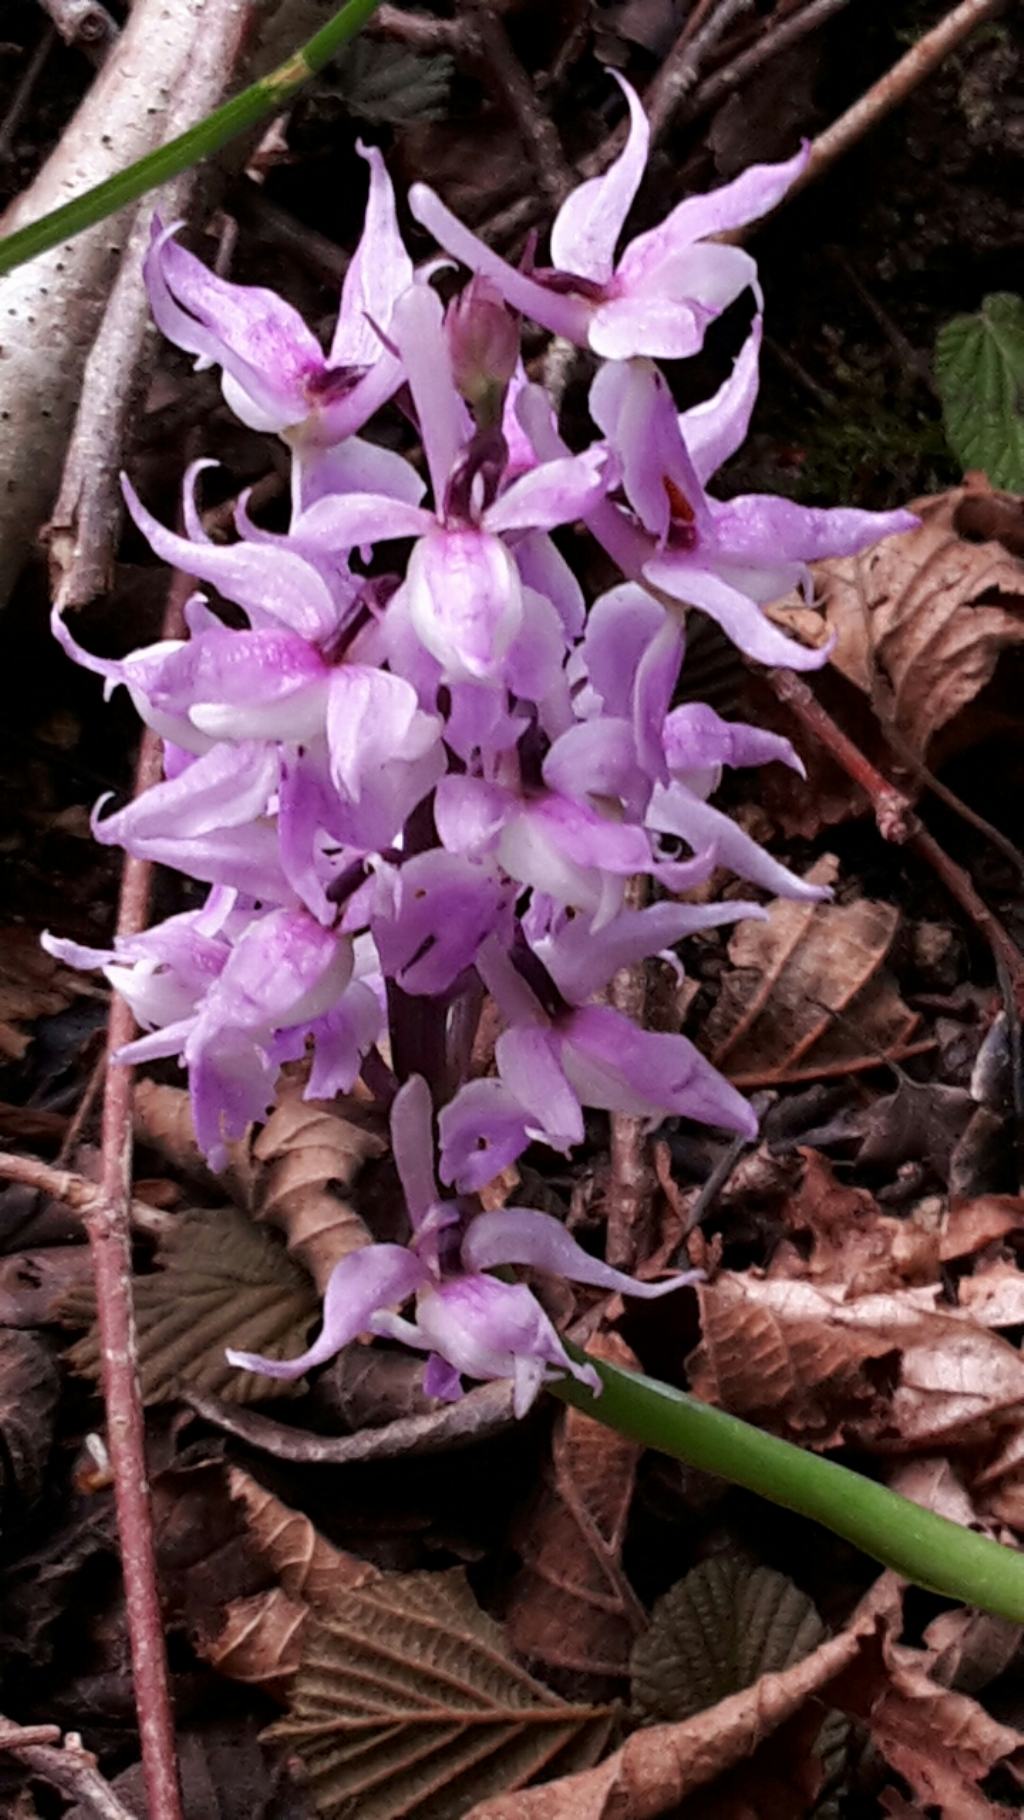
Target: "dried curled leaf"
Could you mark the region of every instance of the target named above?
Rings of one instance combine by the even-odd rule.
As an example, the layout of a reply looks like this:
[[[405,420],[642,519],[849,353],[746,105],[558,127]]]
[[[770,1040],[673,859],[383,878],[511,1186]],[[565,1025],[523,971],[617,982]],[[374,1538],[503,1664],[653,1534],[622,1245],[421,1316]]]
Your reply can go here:
[[[230,1602],[223,1613],[223,1624],[214,1636],[198,1641],[199,1652],[214,1669],[233,1680],[257,1686],[278,1699],[285,1699],[287,1685],[301,1663],[302,1639],[309,1615],[308,1607],[278,1586],[257,1594]]]
[[[830,1692],[838,1708],[868,1724],[875,1747],[933,1813],[955,1820],[998,1820],[1016,1810],[992,1803],[977,1786],[998,1765],[1012,1759],[1019,1771],[1024,1755],[1024,1734],[995,1720],[971,1697],[939,1685],[929,1676],[927,1657],[884,1634],[865,1639],[855,1658]]]
[[[631,1663],[633,1704],[645,1720],[684,1719],[757,1682],[763,1674],[785,1670],[811,1653],[825,1639],[825,1628],[811,1600],[786,1576],[732,1554],[713,1557],[692,1570],[655,1604],[649,1629],[635,1644]]]
[[[297,1752],[305,1767],[315,1807],[330,1820],[449,1820],[499,1790],[517,1790],[540,1775],[559,1774],[591,1764],[605,1746],[614,1717],[613,1709],[569,1706],[513,1661],[500,1628],[478,1608],[461,1570],[440,1574],[381,1575],[358,1589],[341,1590],[310,1619],[303,1632],[301,1664],[291,1683],[289,1713],[268,1734]]]
[[[846,1630],[783,1670],[764,1673],[755,1683],[680,1722],[639,1728],[620,1748],[594,1768],[520,1795],[500,1796],[471,1809],[464,1820],[656,1820],[657,1815],[674,1814],[683,1800],[753,1754],[768,1736],[799,1713],[811,1696],[824,1694],[831,1705],[831,1684],[859,1655],[861,1638],[874,1630],[881,1609],[899,1599],[890,1578],[885,1575],[858,1609]],[[779,1809],[760,1808],[764,1820]]]
[[[231,1467],[228,1477],[231,1498],[243,1507],[252,1542],[274,1572],[286,1595],[313,1607],[329,1599],[341,1585],[358,1585],[378,1572],[372,1564],[334,1547],[314,1526],[307,1516],[283,1503],[240,1468]]]
[[[845,904],[775,900],[765,921],[743,923],[729,941],[729,957],[734,970],[726,975],[704,1036],[712,1048],[714,1063],[743,1085],[775,1080],[809,1066],[817,1077],[836,1064],[898,1048],[909,1039],[919,1021],[902,1000],[884,962],[899,925],[896,906],[859,897]],[[833,884],[838,876],[838,861],[824,855],[807,875],[816,884]]]
[[[305,1272],[289,1258],[282,1245],[235,1208],[191,1210],[180,1217],[160,1240],[157,1271],[134,1279],[141,1385],[147,1405],[174,1400],[185,1386],[213,1393],[229,1401],[243,1403],[302,1393],[304,1384],[266,1378],[230,1367],[223,1355],[229,1346],[273,1357],[291,1357],[302,1350],[320,1302]],[[68,1359],[75,1370],[96,1380],[100,1375],[96,1326],[70,1349]],[[94,1320],[94,1299],[78,1291],[65,1302],[63,1316],[70,1326]]]
[[[963,488],[912,503],[923,521],[917,530],[882,542],[864,555],[814,564],[815,589],[824,607],[824,617],[801,607],[793,596],[772,611],[773,616],[818,642],[837,636],[831,662],[878,706],[917,756],[924,757],[933,738],[990,682],[1002,651],[1024,642],[1024,563],[997,541],[969,542],[957,533],[955,515],[969,493]]]
[[[301,1099],[301,1086],[292,1080],[286,1084],[275,1110],[252,1144],[251,1158],[260,1168],[251,1181],[250,1198],[254,1217],[279,1227],[285,1234],[289,1252],[299,1259],[323,1294],[335,1264],[354,1250],[371,1243],[370,1233],[347,1197],[364,1162],[385,1152],[386,1145],[377,1114],[365,1103],[354,1099],[329,1105]]]
[[[0,1329],[0,1512],[31,1503],[41,1492],[43,1472],[52,1440],[59,1385],[58,1371],[46,1346],[30,1332]]]
[[[714,1283],[698,1287],[704,1341],[689,1361],[691,1387],[698,1396],[820,1449],[848,1439],[885,1452],[987,1442],[1000,1432],[1024,1399],[1024,1362],[1015,1346],[975,1322],[969,1311],[939,1308],[940,1285],[848,1297],[842,1286],[768,1280],[750,1272],[721,1274]]]
[[[379,1574],[373,1564],[333,1547],[304,1514],[287,1506],[241,1469],[234,1467],[227,1474],[231,1498],[244,1514],[248,1540],[279,1582],[275,1587],[227,1603],[218,1625],[193,1640],[199,1652],[216,1670],[233,1679],[257,1686],[283,1700],[290,1679],[300,1665],[304,1630],[312,1607],[325,1603],[342,1587],[359,1585]]]
[[[621,1567],[621,1552],[641,1448],[578,1410],[568,1409],[557,1418],[550,1478],[522,1522],[516,1543],[524,1564],[511,1589],[505,1617],[511,1641],[520,1654],[552,1665],[595,1675],[616,1676],[625,1674],[631,1645],[645,1618]],[[603,1335],[590,1350],[618,1365],[637,1368],[635,1356],[615,1335]]]

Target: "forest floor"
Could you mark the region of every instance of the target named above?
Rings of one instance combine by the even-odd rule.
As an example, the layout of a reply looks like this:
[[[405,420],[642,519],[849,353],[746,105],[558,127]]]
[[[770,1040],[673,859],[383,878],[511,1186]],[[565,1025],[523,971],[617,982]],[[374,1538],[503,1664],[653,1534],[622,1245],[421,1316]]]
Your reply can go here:
[[[723,491],[774,490],[808,503],[887,507],[925,500],[922,529],[870,562],[823,565],[818,584],[838,649],[810,698],[748,671],[706,631],[692,640],[686,690],[791,735],[809,771],[729,786],[730,809],[786,862],[836,888],[829,904],[774,903],[768,920],[690,943],[685,986],[656,962],[637,984],[656,1027],[683,1028],[763,1110],[761,1140],[745,1149],[672,1121],[645,1146],[595,1118],[584,1154],[559,1174],[528,1153],[515,1199],[562,1212],[595,1244],[610,1226],[630,1267],[682,1257],[708,1273],[699,1291],[631,1310],[562,1301],[551,1312],[594,1345],[1004,1542],[1024,1534],[1024,1234],[1021,1015],[1024,1004],[1024,503],[963,474],[945,438],[932,365],[936,335],[950,317],[1019,284],[1024,43],[1016,7],[986,23],[755,237],[769,325],[753,435],[724,476]],[[135,1108],[136,1286],[154,1523],[188,1820],[603,1820],[1002,1815],[1019,1812],[1024,1781],[1024,1629],[896,1584],[829,1532],[543,1402],[519,1425],[491,1390],[470,1397],[462,1433],[419,1391],[416,1361],[357,1343],[318,1377],[256,1403],[222,1351],[310,1332],[319,1302],[301,1258],[304,1223],[353,1218],[385,1230],[394,1183],[365,1105],[311,1109],[289,1096],[216,1181],[195,1150],[180,1073],[168,1064],[139,1086]],[[383,145],[395,182],[432,181],[458,213],[517,255],[532,222],[528,119],[508,101],[510,70],[557,129],[570,168],[602,141],[622,111],[608,66],[650,85],[694,9],[677,0],[514,0],[499,9],[500,53],[447,26],[422,45],[386,21],[296,101],[279,132],[212,174],[192,215],[194,247],[327,323],[362,214],[361,136]],[[18,1749],[5,1750],[5,1724],[80,1734],[128,1814],[145,1814],[95,1337],[89,1247],[68,1201],[13,1181],[0,1188],[0,1815],[119,1813]],[[0,740],[0,1147],[95,1181],[108,994],[38,949],[43,928],[102,946],[113,929],[120,863],[89,836],[97,796],[131,791],[137,726],[122,692],[108,705],[49,639],[47,558],[35,544],[0,626],[0,674],[8,677]],[[781,50],[773,35],[810,5],[751,3],[733,9],[663,134],[639,216],[820,134],[949,10],[937,0],[838,4]],[[183,468],[202,454],[223,464],[203,493],[211,529],[230,524],[223,505],[254,485],[264,523],[283,523],[284,475],[181,354],[162,346],[123,458],[150,510],[172,522]],[[34,0],[5,0],[0,18],[0,210],[31,183],[96,74],[81,46],[63,44]],[[167,587],[138,535],[127,532],[108,588],[79,615],[80,642],[118,655],[158,635]],[[680,377],[682,404],[717,384],[745,329],[734,312]],[[407,1665],[410,1697],[374,1696],[384,1661]],[[159,876],[159,913],[185,907],[180,881]]]

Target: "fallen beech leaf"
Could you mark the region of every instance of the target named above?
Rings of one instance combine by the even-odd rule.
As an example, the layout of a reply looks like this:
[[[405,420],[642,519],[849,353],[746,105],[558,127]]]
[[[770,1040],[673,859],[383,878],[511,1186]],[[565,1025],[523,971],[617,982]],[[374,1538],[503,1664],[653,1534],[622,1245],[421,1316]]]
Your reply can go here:
[[[43,1472],[51,1445],[59,1387],[58,1372],[47,1346],[31,1333],[0,1328],[0,1512],[12,1513],[18,1505],[30,1505],[42,1490]]]
[[[751,1271],[721,1274],[714,1283],[698,1286],[704,1340],[688,1362],[692,1390],[703,1399],[785,1432],[819,1449],[848,1438],[884,1452],[986,1442],[1012,1422],[1024,1397],[1024,1362],[1017,1348],[954,1308],[938,1310],[939,1285],[846,1299],[841,1288],[767,1279]]]
[[[189,1385],[238,1404],[303,1393],[305,1383],[271,1379],[231,1367],[223,1356],[228,1345],[274,1357],[294,1356],[304,1345],[320,1302],[305,1272],[288,1257],[282,1245],[235,1208],[195,1209],[181,1215],[159,1240],[159,1270],[133,1280],[139,1339],[139,1367],[144,1399],[148,1405],[175,1400]],[[68,1359],[75,1371],[99,1379],[98,1339],[94,1328],[69,1350]],[[66,1300],[63,1315],[70,1326],[94,1319],[94,1299],[77,1290]]]
[[[570,1706],[513,1662],[500,1628],[478,1608],[461,1569],[439,1574],[381,1575],[358,1589],[340,1589],[303,1628],[301,1663],[289,1686],[289,1713],[268,1734],[302,1758],[316,1811],[332,1820],[357,1814],[360,1820],[437,1820],[467,1813],[471,1805],[500,1789],[516,1790],[539,1774],[559,1773],[591,1763],[605,1746],[614,1718],[614,1708]]]
[[[359,1585],[379,1574],[373,1564],[337,1548],[320,1533],[305,1514],[284,1504],[236,1466],[227,1471],[230,1496],[244,1515],[247,1540],[279,1583],[255,1594],[231,1600],[222,1610],[219,1625],[205,1624],[193,1640],[198,1651],[217,1671],[235,1680],[259,1685],[283,1701],[289,1680],[300,1664],[303,1633],[311,1608],[328,1601],[340,1587]]]
[[[943,1184],[947,1181],[951,1155],[977,1107],[966,1089],[935,1082],[916,1082],[902,1074],[894,1092],[875,1102],[864,1117],[864,1138],[858,1152],[857,1163],[896,1169],[906,1161],[925,1163]]]
[[[717,1002],[703,1033],[715,1064],[743,1085],[770,1082],[805,1067],[825,1074],[835,1065],[903,1046],[917,1026],[918,1017],[904,1004],[884,962],[897,930],[900,914],[894,906],[859,897],[845,904],[775,900],[765,921],[742,923],[730,940],[728,951],[733,970],[724,976]],[[826,855],[807,874],[814,883],[831,884],[838,875],[838,861]],[[843,1021],[831,1016],[842,1011]]]
[[[508,1379],[475,1386],[455,1403],[441,1403],[423,1414],[400,1418],[379,1428],[365,1428],[347,1435],[322,1435],[276,1421],[254,1411],[234,1408],[213,1397],[190,1391],[187,1401],[207,1420],[250,1445],[281,1459],[310,1464],[342,1464],[456,1450],[514,1426],[513,1387]]]
[[[812,1149],[801,1149],[802,1175],[799,1184],[784,1202],[781,1211],[788,1235],[774,1252],[766,1274],[772,1279],[796,1279],[842,1285],[848,1297],[895,1288],[909,1282],[936,1282],[939,1272],[939,1233],[916,1222],[883,1214],[870,1192],[838,1181],[828,1160]]]
[[[831,1681],[859,1656],[861,1638],[874,1630],[881,1610],[899,1600],[891,1575],[881,1578],[853,1617],[848,1628],[785,1669],[764,1674],[756,1683],[681,1722],[641,1728],[597,1767],[521,1795],[503,1795],[471,1809],[464,1820],[649,1820],[674,1812],[685,1797],[716,1779],[723,1771],[749,1757],[767,1736],[801,1709],[809,1697],[821,1695],[831,1705]]]
[[[1024,564],[996,541],[970,542],[959,536],[953,521],[969,489],[959,488],[912,503],[923,521],[916,531],[884,540],[862,556],[814,564],[815,590],[824,607],[824,619],[789,597],[771,615],[809,634],[817,644],[833,633],[837,639],[831,662],[880,707],[914,752],[923,759],[933,738],[989,683],[1003,650],[1024,641]]]
[[[283,1702],[288,1685],[300,1665],[302,1638],[310,1611],[301,1600],[290,1597],[281,1586],[230,1602],[224,1610],[222,1623],[216,1633],[199,1641],[196,1648],[215,1670],[233,1680],[259,1687]]]
[[[327,1104],[303,1101],[299,1083],[289,1081],[273,1113],[250,1147],[252,1158],[260,1168],[252,1183],[251,1206],[254,1217],[276,1225],[284,1232],[289,1250],[304,1266],[323,1295],[334,1265],[351,1252],[371,1242],[371,1236],[358,1213],[346,1198],[364,1162],[387,1149],[377,1115],[365,1102],[350,1100]]]
[[[996,1721],[972,1698],[938,1685],[928,1674],[926,1655],[896,1642],[884,1632],[861,1641],[859,1656],[830,1688],[830,1697],[838,1708],[868,1724],[874,1745],[920,1799],[951,1820],[993,1820],[1012,1811],[989,1801],[977,1786],[997,1765],[1024,1752],[1024,1734]]]
[[[982,1196],[951,1209],[946,1219],[940,1240],[940,1258],[944,1263],[972,1255],[1012,1233],[1024,1230],[1024,1197],[991,1194]]]
[[[631,1664],[632,1702],[643,1721],[685,1719],[756,1683],[766,1673],[785,1670],[820,1646],[827,1632],[811,1600],[786,1576],[736,1555],[716,1555],[697,1566],[655,1603],[649,1628],[634,1646]]]
[[[621,1568],[621,1552],[641,1447],[571,1407],[558,1414],[550,1475],[518,1527],[515,1543],[524,1565],[511,1587],[505,1619],[512,1644],[522,1655],[557,1667],[602,1676],[625,1675],[632,1643],[647,1619]],[[632,1351],[616,1335],[604,1334],[592,1341],[589,1349],[598,1356],[626,1368],[639,1368]]]
[[[307,1516],[283,1503],[240,1468],[231,1467],[227,1478],[232,1499],[242,1506],[254,1547],[271,1568],[288,1596],[314,1606],[330,1598],[339,1585],[357,1585],[379,1572],[372,1564],[333,1546],[315,1527]]]
[[[1006,1671],[1019,1655],[1024,1638],[1024,1627],[1004,1618],[972,1608],[959,1607],[942,1613],[927,1626],[923,1640],[929,1653],[928,1666],[932,1680],[966,1693],[977,1693]]]

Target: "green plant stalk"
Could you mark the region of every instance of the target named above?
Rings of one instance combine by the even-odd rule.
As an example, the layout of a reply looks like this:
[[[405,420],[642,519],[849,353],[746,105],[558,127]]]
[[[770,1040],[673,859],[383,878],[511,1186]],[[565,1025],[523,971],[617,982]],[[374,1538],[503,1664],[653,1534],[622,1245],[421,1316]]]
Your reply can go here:
[[[604,1388],[599,1398],[572,1378],[550,1386],[554,1395],[624,1435],[757,1493],[774,1503],[816,1521],[918,1586],[1024,1624],[1024,1553],[1008,1548],[938,1515],[847,1468],[791,1444],[668,1385],[595,1359],[569,1344],[571,1355],[596,1367]]]
[[[0,240],[0,275],[84,231],[217,151],[240,134],[283,109],[309,77],[321,70],[342,46],[349,42],[373,14],[380,0],[348,0],[326,24],[273,71],[238,94],[182,134],[62,206]]]

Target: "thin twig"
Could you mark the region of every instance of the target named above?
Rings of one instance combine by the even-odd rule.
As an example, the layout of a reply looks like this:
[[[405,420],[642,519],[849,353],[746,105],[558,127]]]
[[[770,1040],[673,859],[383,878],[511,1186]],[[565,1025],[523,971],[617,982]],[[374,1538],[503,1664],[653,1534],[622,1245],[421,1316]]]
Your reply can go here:
[[[152,212],[144,207],[134,222],[99,331],[86,363],[75,424],[64,461],[59,494],[46,530],[53,592],[61,609],[81,607],[109,590],[123,515],[120,475],[127,444],[155,358],[157,346],[141,271],[151,238]],[[207,7],[188,68],[167,120],[171,132],[192,124],[218,102],[232,78],[249,36],[253,15],[253,0],[216,0]],[[166,185],[160,205],[169,221],[188,214],[198,175],[194,168]]]
[[[408,12],[400,6],[384,3],[379,6],[366,28],[368,35],[401,43],[414,50],[425,52],[451,51],[460,47],[463,41],[463,25],[461,20],[441,19],[428,14]]]
[[[685,112],[687,122],[701,117],[738,88],[763,66],[844,9],[851,0],[812,0],[802,11],[788,16],[762,33],[755,42],[728,63],[715,70],[697,87]]]
[[[103,1203],[104,1195],[100,1186],[74,1171],[10,1152],[0,1151],[0,1180],[12,1181],[39,1193],[84,1217],[98,1212]],[[160,1236],[173,1224],[173,1215],[139,1200],[131,1200],[128,1211],[133,1229],[151,1236]]]
[[[0,159],[9,153],[14,136],[33,94],[34,89],[56,40],[56,33],[51,27],[44,30],[15,90],[0,128]]]
[[[98,1820],[136,1820],[134,1813],[125,1806],[99,1771],[92,1755],[84,1749],[81,1739],[77,1734],[68,1733],[61,1746],[59,1727],[42,1725],[23,1727],[0,1715],[0,1749],[11,1755],[34,1775],[46,1779],[70,1800],[79,1804]]]
[[[932,868],[991,949],[997,963],[1001,963],[1018,996],[1024,993],[1024,957],[1001,922],[981,899],[966,872],[945,851],[921,823],[907,797],[880,772],[829,715],[803,679],[792,672],[773,672],[768,679],[776,695],[817,739],[852,780],[860,785],[873,805],[879,831],[888,842],[907,845]]]
[[[702,0],[690,16],[646,91],[644,99],[650,125],[652,143],[656,144],[672,123],[675,115],[695,86],[709,54],[735,20],[753,7],[753,0],[722,0],[706,23],[707,0]]]
[[[1006,0],[962,0],[933,29],[925,34],[896,64],[835,122],[813,142],[808,163],[790,194],[794,193],[826,172],[873,127],[907,97],[978,25],[995,17],[1005,6]]]
[[[498,98],[514,122],[543,194],[549,203],[557,208],[573,186],[573,174],[565,157],[558,133],[546,109],[539,101],[531,80],[513,48],[503,21],[488,0],[474,0],[464,16],[467,41],[485,71]]]
[[[655,1178],[646,1143],[646,1120],[624,1113],[610,1114],[608,1189],[604,1200],[607,1215],[606,1260],[616,1268],[632,1268],[639,1254],[639,1227],[645,1209],[650,1203]],[[615,1009],[643,1027],[647,1018],[647,964],[642,961],[620,968],[609,987],[609,1001]],[[629,880],[626,901],[631,909],[642,909],[647,897],[646,878],[641,876]]]

